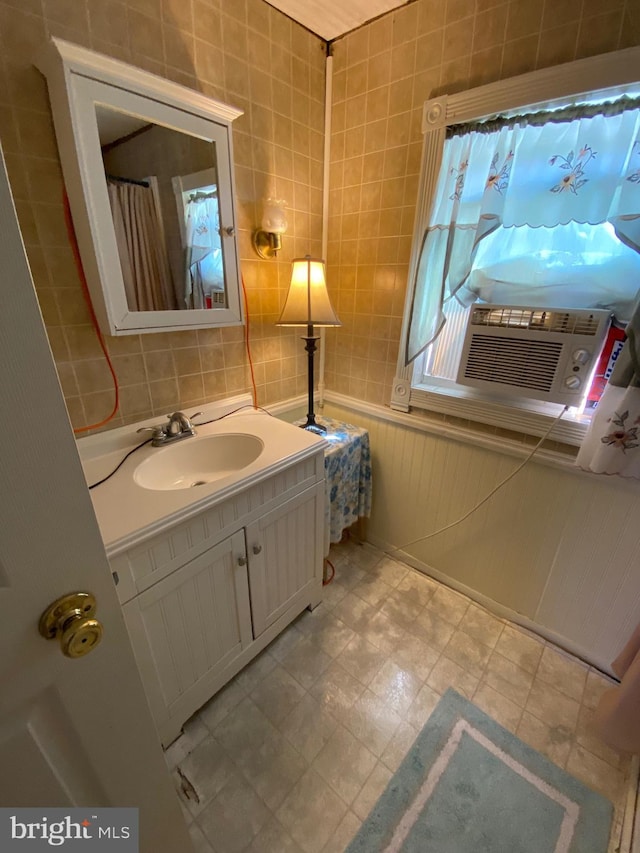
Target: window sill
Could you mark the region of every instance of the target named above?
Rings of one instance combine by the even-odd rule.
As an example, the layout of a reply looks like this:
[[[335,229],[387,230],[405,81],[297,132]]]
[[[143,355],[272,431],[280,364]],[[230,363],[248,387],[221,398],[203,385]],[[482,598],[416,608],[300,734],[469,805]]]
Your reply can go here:
[[[505,401],[497,398],[492,398],[451,382],[441,380],[441,384],[415,384],[410,387],[409,406],[532,436],[542,436],[562,409],[562,405],[522,399]],[[567,445],[580,446],[590,423],[590,416],[581,415],[570,409],[554,427],[548,438]]]

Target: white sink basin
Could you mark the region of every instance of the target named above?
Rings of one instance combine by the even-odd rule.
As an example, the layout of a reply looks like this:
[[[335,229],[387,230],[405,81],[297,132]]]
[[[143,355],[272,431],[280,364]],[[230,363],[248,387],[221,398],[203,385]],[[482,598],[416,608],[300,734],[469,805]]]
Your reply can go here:
[[[185,438],[165,448],[157,449],[135,469],[133,476],[136,483],[141,487],[152,490],[165,490],[186,489],[206,485],[241,470],[256,460],[264,449],[264,442],[256,436],[243,433],[225,433],[196,438]]]

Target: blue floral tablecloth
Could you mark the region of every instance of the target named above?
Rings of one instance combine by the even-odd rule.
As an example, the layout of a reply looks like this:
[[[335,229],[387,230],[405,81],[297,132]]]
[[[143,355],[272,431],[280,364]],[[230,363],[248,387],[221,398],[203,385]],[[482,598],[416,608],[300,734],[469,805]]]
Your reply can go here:
[[[349,527],[361,517],[369,517],[371,511],[372,489],[370,446],[368,430],[323,416],[315,416],[318,422],[327,428],[325,455],[326,501],[325,513],[326,517],[325,554],[329,549],[329,544],[339,542],[345,529]]]

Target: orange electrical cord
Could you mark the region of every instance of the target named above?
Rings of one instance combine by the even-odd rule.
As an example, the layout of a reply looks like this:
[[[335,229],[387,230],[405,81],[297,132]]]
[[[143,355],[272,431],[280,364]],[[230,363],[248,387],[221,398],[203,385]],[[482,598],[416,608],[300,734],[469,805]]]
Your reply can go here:
[[[323,580],[323,587],[331,583],[335,575],[335,567],[331,561],[327,558],[324,558],[324,564],[325,570]],[[327,566],[329,567],[330,571],[326,571]]]
[[[64,191],[63,201],[65,221],[77,271],[80,279],[82,289],[94,328],[114,382],[114,406],[112,412],[102,421],[83,427],[74,428],[74,434],[85,432],[102,426],[109,422],[117,413],[119,406],[119,388],[117,378],[102,334],[94,311],[83,268],[67,195]]]
[[[241,273],[241,281],[242,287],[246,321],[245,326],[245,344],[247,352],[251,376],[253,405],[256,409],[258,408],[257,393],[254,370],[250,346],[250,318],[248,304],[247,293],[244,280],[244,276]]]

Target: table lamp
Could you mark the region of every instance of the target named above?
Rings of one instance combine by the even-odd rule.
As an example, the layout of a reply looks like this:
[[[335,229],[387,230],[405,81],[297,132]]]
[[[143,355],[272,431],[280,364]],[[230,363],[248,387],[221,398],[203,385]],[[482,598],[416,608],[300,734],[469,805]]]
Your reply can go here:
[[[341,324],[332,307],[326,286],[323,260],[313,259],[308,255],[302,258],[292,260],[291,280],[284,307],[276,325],[289,326],[306,326],[307,334],[301,338],[307,343],[305,349],[308,355],[308,410],[306,423],[300,426],[305,429],[322,434],[327,430],[315,421],[314,408],[314,355],[319,337],[314,335],[314,326],[340,326]]]

